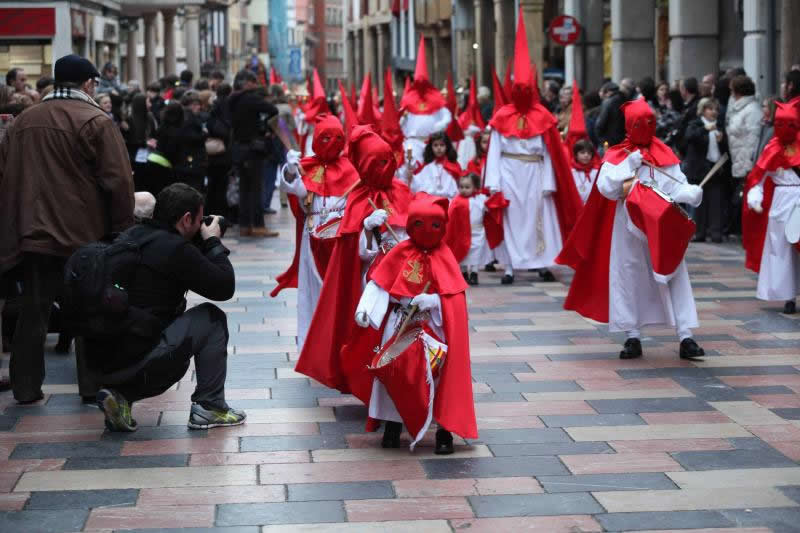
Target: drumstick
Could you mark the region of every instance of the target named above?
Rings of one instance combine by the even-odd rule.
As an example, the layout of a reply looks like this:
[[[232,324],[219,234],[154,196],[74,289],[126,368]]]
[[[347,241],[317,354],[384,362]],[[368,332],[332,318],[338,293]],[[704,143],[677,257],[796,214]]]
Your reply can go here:
[[[726,152],[714,165],[706,175],[699,185],[702,188],[728,160],[728,153]]]
[[[642,159],[642,163],[651,168],[661,173],[661,174],[678,183],[684,183],[684,182],[672,176],[660,168],[646,160]],[[628,155],[634,153],[627,149],[623,149]]]
[[[361,183],[361,179],[358,179],[344,192],[342,196],[346,196],[351,192]]]
[[[393,238],[394,238],[397,243],[398,243],[402,242],[387,220],[386,226],[388,231]],[[378,210],[379,209],[373,201],[372,199],[368,198],[368,202],[370,205],[374,210]]]
[[[410,309],[408,314],[398,330],[394,338],[399,338],[404,332],[409,324],[411,320],[418,311],[418,306],[414,304]],[[425,294],[430,286],[430,281],[427,281],[420,294]]]

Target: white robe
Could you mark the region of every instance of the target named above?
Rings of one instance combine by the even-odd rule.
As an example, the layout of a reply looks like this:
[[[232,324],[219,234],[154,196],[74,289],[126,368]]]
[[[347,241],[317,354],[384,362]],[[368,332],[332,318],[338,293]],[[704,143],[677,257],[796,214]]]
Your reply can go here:
[[[572,175],[583,204],[585,204],[587,201],[597,177],[599,169],[591,169],[589,173],[589,178],[587,181],[586,174],[581,170],[572,168]]]
[[[457,160],[462,169],[466,168],[470,161],[474,159],[477,153],[473,135],[481,130],[476,125],[471,124],[464,133],[465,138],[458,143],[457,152]]]
[[[420,172],[414,175],[411,180],[410,187],[412,193],[422,192],[451,199],[458,194],[458,186],[456,180],[442,165],[435,162],[431,162],[423,167]]]
[[[358,304],[356,314],[366,313],[371,327],[379,329],[386,314],[390,302],[399,303],[405,307],[410,304],[411,298],[404,298],[399,301],[390,297],[389,293],[380,287],[371,280],[366,286]],[[402,423],[402,420],[392,400],[382,383],[376,378],[373,382],[372,392],[369,407],[369,416],[375,419]],[[425,323],[443,343],[447,342],[444,333],[440,300],[435,307],[430,310],[430,317]],[[399,312],[399,308],[395,308],[389,316],[381,341],[381,346],[392,337],[403,321],[403,315]]]
[[[298,350],[302,350],[315,309],[318,302],[322,286],[322,278],[317,269],[310,247],[310,232],[307,218],[302,234],[298,273],[297,316],[297,340]],[[314,195],[309,212],[318,214],[309,215],[312,221],[311,227],[315,228],[331,220],[343,216],[346,203],[346,196],[340,197]],[[280,190],[298,197],[301,206],[305,206],[305,199],[308,193],[302,180],[299,176],[290,183],[285,180],[284,167],[279,170],[279,184]]]
[[[635,174],[629,169],[627,158],[618,165],[604,163],[597,179],[597,186],[602,195],[617,202],[611,242],[609,284],[609,332],[615,332],[636,330],[649,325],[668,325],[683,333],[698,326],[698,317],[685,260],[681,262],[669,281],[659,282],[653,270],[647,243],[629,229],[629,219],[623,196],[623,181]],[[644,183],[656,183],[657,187],[670,196],[687,185],[685,176],[678,165],[666,166],[663,170],[684,183],[679,184],[657,172],[652,175],[649,167],[642,165],[635,175]]]
[[[794,245],[789,243],[785,235],[785,226],[794,206],[800,204],[800,178],[791,170],[784,170],[769,174],[776,186],[770,210],[761,261],[756,295],[758,299],[770,301],[783,301],[794,300],[800,292],[800,255]],[[763,181],[757,186],[763,189]]]
[[[471,234],[471,242],[469,252],[460,263],[461,267],[482,266],[492,261],[492,254],[487,242],[483,221],[486,210],[485,203],[487,199],[486,195],[479,194],[469,198]]]
[[[545,268],[555,264],[555,259],[562,247],[562,237],[552,194],[556,189],[556,181],[549,154],[541,136],[524,139],[502,136],[495,130],[491,134],[485,173],[485,186],[494,191],[501,191],[510,203],[504,214],[504,242],[494,250],[498,261],[515,269]],[[528,162],[502,156],[503,152],[518,154],[537,154],[544,157],[541,162]]]
[[[409,113],[405,113],[400,119],[400,123],[405,139],[403,145],[404,153],[411,149],[413,162],[413,166],[416,167],[418,163],[424,163],[423,155],[427,139],[431,134],[444,131],[450,123],[452,116],[450,112],[445,106],[434,113],[425,115]]]

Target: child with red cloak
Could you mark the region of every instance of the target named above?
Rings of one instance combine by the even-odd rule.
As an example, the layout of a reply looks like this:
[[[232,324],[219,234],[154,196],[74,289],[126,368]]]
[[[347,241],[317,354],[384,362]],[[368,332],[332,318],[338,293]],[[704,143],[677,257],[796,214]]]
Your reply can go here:
[[[431,135],[424,151],[424,160],[425,164],[414,173],[410,183],[411,192],[415,194],[421,192],[450,199],[458,195],[458,181],[462,174],[462,170],[457,161],[457,155],[452,143],[446,133],[440,132]]]
[[[472,76],[467,106],[464,110],[458,117],[458,123],[464,135],[464,139],[459,142],[457,147],[458,161],[462,168],[466,168],[469,163],[475,159],[477,155],[478,135],[486,126],[484,119],[483,119],[477,99],[476,84],[475,75]],[[476,173],[480,176],[482,173]]]
[[[452,200],[449,207],[449,217],[446,241],[460,265],[464,277],[469,285],[478,285],[478,267],[488,264],[494,258],[487,239],[487,232],[484,222],[489,212],[487,204],[488,197],[480,190],[481,181],[479,176],[474,173],[467,173],[459,179],[459,195]]]
[[[743,204],[742,223],[743,233],[742,242],[746,252],[746,267],[759,274],[756,295],[758,299],[770,301],[784,301],[784,314],[796,313],[796,297],[800,291],[800,245],[789,243],[785,229],[793,210],[800,209],[800,180],[794,168],[800,166],[800,142],[797,137],[800,130],[800,113],[795,101],[788,103],[777,103],[774,120],[774,136],[767,144],[747,180],[745,192],[747,202]]]
[[[391,146],[368,126],[355,126],[350,132],[347,150],[348,156],[361,177],[361,181],[347,196],[347,201],[334,246],[323,281],[319,299],[308,331],[307,342],[303,345],[295,370],[329,387],[348,393],[350,388],[342,371],[341,348],[350,337],[353,326],[352,320],[363,286],[363,277],[369,265],[379,255],[378,236],[385,245],[390,238],[386,225],[396,228],[405,228],[407,208],[411,197],[408,187],[394,177],[396,165]]]
[[[299,159],[299,153],[293,150],[287,152],[287,164],[279,171],[280,189],[296,198],[292,203],[296,218],[296,245],[294,259],[287,272],[277,277],[278,285],[271,294],[274,298],[283,288],[294,287],[298,288],[297,309],[297,327],[298,349],[302,350],[322,286],[322,282],[335,241],[336,225],[340,222],[345,210],[347,195],[359,180],[358,173],[348,158],[342,154],[345,144],[345,134],[341,123],[335,116],[326,114],[319,117],[315,126],[312,156]]]
[[[644,234],[630,215],[629,192],[640,183],[663,192],[675,202],[698,206],[702,200],[702,188],[688,184],[674,152],[655,136],[656,121],[653,112],[643,98],[623,104],[626,138],[606,152],[596,183],[575,227],[556,261],[574,268],[575,273],[564,307],[599,322],[608,323],[610,332],[626,332],[627,339],[620,354],[621,360],[642,357],[640,328],[651,325],[673,326],[680,340],[680,357],[686,359],[702,357],[705,353],[692,338],[692,329],[698,326],[697,310],[684,257],[685,247],[670,266],[672,272],[658,272],[652,249],[654,244],[663,243],[665,252],[687,246],[693,231],[691,227],[683,240],[671,238],[680,229],[676,224],[671,232]],[[659,208],[668,203],[649,195],[650,207]],[[642,164],[645,160],[661,171]]]
[[[572,146],[571,163],[572,172],[574,181],[582,202],[585,204],[597,178],[599,167],[599,163],[594,146],[588,137],[576,141]]]
[[[487,128],[484,129],[474,134],[473,138],[475,147],[475,153],[474,158],[470,159],[465,169],[466,173],[475,173],[481,178],[481,188],[483,188],[483,184],[485,180],[484,174],[491,135],[491,131]]]
[[[354,394],[369,405],[370,429],[375,428],[377,419],[387,421],[382,446],[392,448],[399,447],[402,424],[406,423],[412,438],[411,449],[422,438],[434,418],[438,425],[435,454],[453,454],[452,432],[466,439],[473,439],[478,437],[472,392],[465,284],[453,255],[444,241],[447,221],[447,200],[420,193],[409,206],[406,230],[409,238],[391,250],[371,274],[354,314],[356,322],[362,328],[342,351],[347,361]],[[401,365],[390,370],[387,376],[372,379],[365,366],[373,361],[376,346],[385,346],[399,328],[412,305],[417,307],[419,315],[415,315],[422,327],[425,350],[414,355],[405,354],[394,361]],[[396,380],[405,380],[406,387],[396,387],[392,377]]]

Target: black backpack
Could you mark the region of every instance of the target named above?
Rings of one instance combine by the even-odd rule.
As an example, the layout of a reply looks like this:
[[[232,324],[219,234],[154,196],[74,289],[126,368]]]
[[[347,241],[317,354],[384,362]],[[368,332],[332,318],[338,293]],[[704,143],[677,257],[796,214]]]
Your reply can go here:
[[[129,304],[127,289],[141,260],[141,248],[161,234],[161,230],[152,230],[149,234],[141,235],[141,226],[136,226],[126,232],[110,235],[80,248],[68,259],[65,267],[62,306],[64,313],[64,326],[72,335],[95,339],[109,339],[119,335],[130,325],[128,319],[133,309]]]

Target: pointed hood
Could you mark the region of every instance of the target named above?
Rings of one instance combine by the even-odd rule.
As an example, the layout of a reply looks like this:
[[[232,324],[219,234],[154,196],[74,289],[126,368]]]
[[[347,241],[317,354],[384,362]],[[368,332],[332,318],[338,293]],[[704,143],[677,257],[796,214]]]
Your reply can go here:
[[[357,115],[350,102],[347,96],[347,93],[340,79],[338,82],[342,103],[344,119],[344,130],[348,141],[353,130],[358,123]],[[347,146],[345,152],[347,154]]]
[[[371,125],[377,130],[379,125],[377,116],[375,115],[374,110],[372,87],[371,78],[371,73],[367,73],[364,79],[361,87],[357,109],[357,115],[359,123],[363,125]]]
[[[452,77],[452,73],[448,73],[447,82],[447,101],[446,106],[450,112],[452,117],[457,117],[457,109],[458,105]],[[458,142],[464,139],[464,134],[459,124],[458,120],[453,119],[446,128],[446,133],[452,142]]]
[[[356,109],[358,105],[357,93],[356,91],[355,82],[351,81],[349,87],[350,85],[350,103],[354,110],[355,109]]]
[[[421,35],[417,57],[417,61],[414,79],[410,84],[405,92],[401,101],[401,110],[416,114],[427,115],[435,113],[440,109],[445,106],[445,101],[439,90],[433,86],[429,79],[425,51],[424,39]]]
[[[402,130],[399,123],[399,116],[394,97],[391,70],[387,68],[384,77],[384,107],[381,119],[381,135],[392,147],[395,153],[396,160],[399,154],[398,166],[402,163],[403,153],[403,142],[404,138]]]
[[[499,80],[495,67],[493,65],[492,69],[493,81],[494,105],[494,109],[498,110],[507,103],[508,103],[508,99],[504,89]]]
[[[484,121],[480,111],[480,107],[477,101],[477,92],[475,75],[473,75],[471,79],[468,101],[466,109],[459,115],[458,120],[459,124],[464,131],[471,125],[474,125],[482,130],[485,126],[485,121]]]
[[[327,102],[325,91],[321,82],[317,69],[313,69],[312,88],[310,95],[310,100],[305,109],[306,122],[312,123],[320,113],[330,113],[330,112]]]
[[[589,135],[586,126],[581,98],[577,80],[573,80],[572,95],[572,99],[570,107],[570,120],[565,142],[565,146],[568,152],[568,155],[573,167],[578,168],[580,164],[576,160],[574,154],[574,145],[579,141],[585,139],[589,139]],[[593,168],[599,167],[600,158],[595,150],[592,161],[589,165]]]

